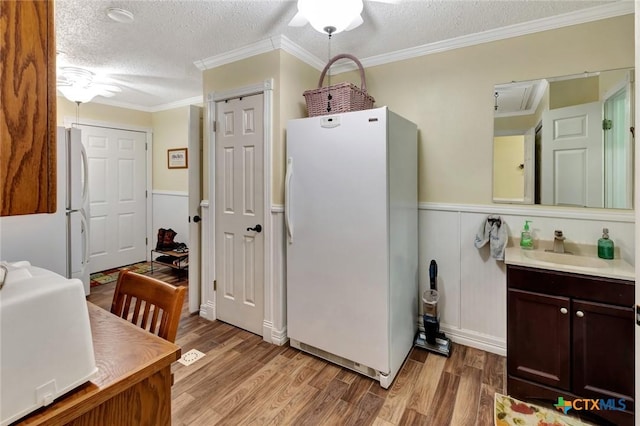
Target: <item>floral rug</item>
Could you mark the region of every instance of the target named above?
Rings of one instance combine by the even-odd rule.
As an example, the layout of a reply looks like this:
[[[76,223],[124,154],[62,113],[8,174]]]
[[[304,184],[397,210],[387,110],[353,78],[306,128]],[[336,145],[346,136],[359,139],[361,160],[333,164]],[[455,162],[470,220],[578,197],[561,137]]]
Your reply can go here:
[[[495,411],[495,426],[510,426],[514,425],[521,426],[591,426],[591,423],[587,423],[579,419],[565,415],[560,411],[558,411],[521,401],[514,398],[497,393],[495,393],[495,401],[494,405]]]
[[[117,280],[120,270],[124,269],[128,269],[138,273],[144,274],[150,271],[151,266],[149,262],[141,262],[134,264],[130,265],[105,271],[95,273],[90,275],[90,286],[93,287],[114,282]]]

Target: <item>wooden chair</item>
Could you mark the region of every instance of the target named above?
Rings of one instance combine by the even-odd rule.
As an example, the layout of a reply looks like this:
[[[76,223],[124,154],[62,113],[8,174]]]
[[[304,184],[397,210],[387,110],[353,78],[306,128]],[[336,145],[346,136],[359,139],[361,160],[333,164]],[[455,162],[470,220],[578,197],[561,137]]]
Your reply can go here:
[[[143,275],[127,270],[122,270],[119,275],[110,312],[120,317],[171,342],[175,341],[181,313],[186,287],[177,287],[152,277]]]

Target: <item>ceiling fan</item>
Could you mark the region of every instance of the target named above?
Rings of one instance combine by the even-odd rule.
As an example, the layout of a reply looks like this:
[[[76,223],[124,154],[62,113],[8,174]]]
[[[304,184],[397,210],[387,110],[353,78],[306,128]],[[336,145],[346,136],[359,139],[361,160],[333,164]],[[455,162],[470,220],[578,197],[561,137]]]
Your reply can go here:
[[[118,86],[109,84],[99,83],[94,81],[95,75],[92,71],[81,68],[69,66],[67,67],[62,67],[58,69],[57,84],[57,88],[68,100],[78,103],[85,103],[90,101],[96,96],[110,97],[117,93],[122,91]]]
[[[363,0],[298,0],[297,5],[298,11],[288,25],[295,27],[300,27],[309,23],[313,28],[322,33],[331,35],[344,31],[349,31],[359,26],[364,22],[361,15],[363,8]],[[365,0],[376,2],[392,4],[397,4],[401,0]]]

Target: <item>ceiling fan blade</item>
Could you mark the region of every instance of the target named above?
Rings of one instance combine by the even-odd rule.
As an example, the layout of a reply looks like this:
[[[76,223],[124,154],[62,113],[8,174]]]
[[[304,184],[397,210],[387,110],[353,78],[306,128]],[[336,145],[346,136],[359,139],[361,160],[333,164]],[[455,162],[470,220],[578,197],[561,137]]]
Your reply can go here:
[[[298,11],[294,17],[291,20],[288,25],[294,27],[300,27],[305,25],[309,22],[305,16],[301,13]]]
[[[98,91],[121,92],[122,91],[120,87],[114,85],[98,83],[97,84],[93,84],[92,87],[94,88]]]
[[[345,28],[345,31],[349,31],[358,27],[364,22],[362,17],[363,16],[359,15]]]
[[[106,90],[102,90],[96,89],[94,93],[98,96],[107,97],[112,97],[116,94],[114,93]]]

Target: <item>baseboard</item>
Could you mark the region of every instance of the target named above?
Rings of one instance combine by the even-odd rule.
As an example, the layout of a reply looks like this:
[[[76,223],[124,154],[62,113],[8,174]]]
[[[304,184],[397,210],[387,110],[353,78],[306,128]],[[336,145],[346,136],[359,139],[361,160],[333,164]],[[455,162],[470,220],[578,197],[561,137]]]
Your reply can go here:
[[[502,356],[506,356],[506,341],[498,339],[492,336],[483,335],[479,333],[467,330],[463,330],[449,327],[443,324],[441,324],[440,330],[444,332],[448,338],[449,338],[455,343],[483,350],[484,351],[494,353]]]
[[[282,330],[276,330],[273,326],[272,321],[263,320],[263,340],[274,345],[281,346],[288,342],[286,327]]]
[[[199,315],[203,318],[208,320],[213,321],[216,319],[215,312],[215,306],[208,302],[207,303],[203,303],[200,307],[200,311]]]
[[[445,333],[447,337],[451,339],[455,343],[471,347],[503,356],[506,356],[506,341],[489,335],[486,335],[472,331],[449,326],[445,324],[440,324],[440,331]],[[417,322],[419,331],[424,331],[422,316],[418,316]]]

